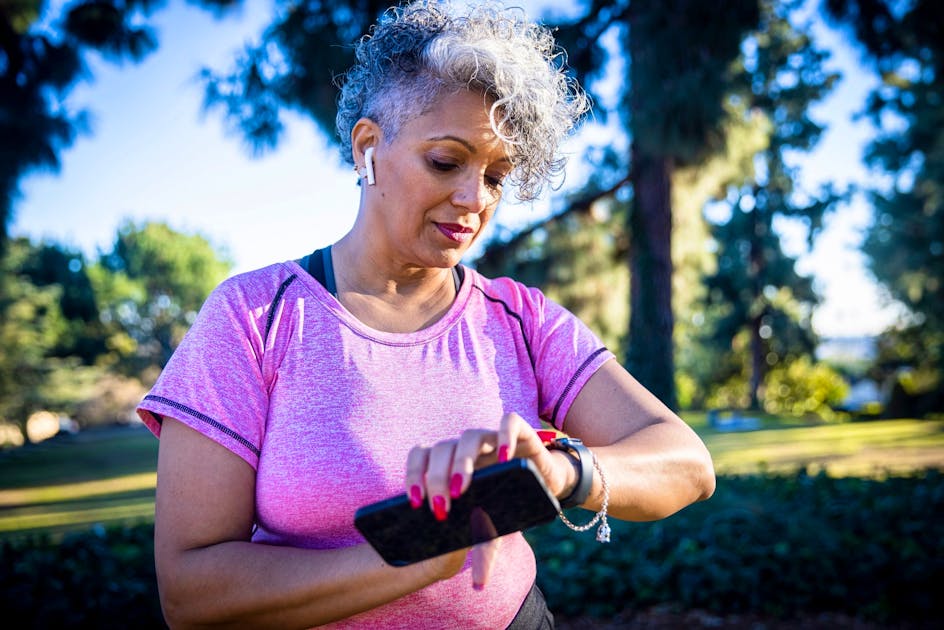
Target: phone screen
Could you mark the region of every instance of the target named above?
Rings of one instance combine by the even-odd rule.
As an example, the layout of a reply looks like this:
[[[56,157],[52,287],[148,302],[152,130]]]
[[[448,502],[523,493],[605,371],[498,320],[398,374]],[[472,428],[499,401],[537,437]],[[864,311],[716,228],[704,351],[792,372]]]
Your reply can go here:
[[[396,566],[406,565],[554,520],[559,511],[559,503],[549,491],[531,461],[522,457],[474,471],[470,486],[462,496],[452,500],[447,520],[438,522],[426,504],[416,509],[411,507],[405,495],[399,495],[359,508],[355,515],[355,526],[387,563]]]

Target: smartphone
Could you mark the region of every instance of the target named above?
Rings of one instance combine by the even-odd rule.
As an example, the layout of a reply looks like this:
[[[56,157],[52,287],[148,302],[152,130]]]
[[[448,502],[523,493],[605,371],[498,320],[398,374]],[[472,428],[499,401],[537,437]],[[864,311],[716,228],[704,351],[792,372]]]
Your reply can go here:
[[[549,490],[532,462],[523,458],[516,459],[475,470],[469,488],[458,499],[452,499],[447,521],[437,521],[426,503],[414,510],[405,495],[399,495],[359,508],[355,514],[354,525],[387,563],[394,566],[403,566],[551,521],[556,517],[560,509],[558,501]]]

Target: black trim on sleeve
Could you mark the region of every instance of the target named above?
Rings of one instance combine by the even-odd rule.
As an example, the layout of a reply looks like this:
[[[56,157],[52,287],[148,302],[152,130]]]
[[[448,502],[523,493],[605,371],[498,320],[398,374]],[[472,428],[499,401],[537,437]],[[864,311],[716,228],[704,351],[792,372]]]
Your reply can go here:
[[[583,371],[587,369],[592,361],[601,353],[607,351],[607,347],[602,347],[592,352],[572,376],[560,396],[554,408],[551,419],[551,424],[557,428],[557,418],[561,405]]]
[[[270,306],[269,312],[266,325],[264,339],[264,343],[268,341],[268,337],[274,318],[277,305],[288,287],[296,278],[296,274],[292,274],[281,284]]]
[[[152,395],[146,395],[144,399],[167,405],[185,413],[190,416],[207,424],[237,441],[248,449],[258,458],[261,453],[260,449],[254,445],[248,440],[231,429],[219,422],[193,409],[175,401],[163,397]]]
[[[522,317],[517,313],[504,301],[499,298],[491,296],[475,283],[473,287],[481,292],[483,296],[491,302],[501,304],[507,314],[515,319],[519,326],[533,372],[536,366],[530,345],[525,331]]]

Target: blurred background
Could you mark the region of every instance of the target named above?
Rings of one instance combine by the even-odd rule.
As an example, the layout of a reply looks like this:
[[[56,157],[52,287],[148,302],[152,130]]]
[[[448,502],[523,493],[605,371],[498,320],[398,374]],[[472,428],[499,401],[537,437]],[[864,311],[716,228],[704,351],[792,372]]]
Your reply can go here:
[[[933,0],[747,0],[713,3],[696,0],[537,0],[515,3],[554,29],[570,72],[593,96],[594,110],[565,148],[570,159],[565,176],[537,202],[521,203],[508,190],[492,224],[465,262],[488,275],[508,275],[541,289],[584,319],[642,382],[695,427],[710,446],[721,477],[717,497],[656,526],[627,525],[635,550],[619,557],[630,577],[616,579],[614,564],[552,529],[541,530],[568,559],[540,556],[546,575],[587,570],[587,592],[544,588],[563,622],[629,624],[668,606],[686,616],[684,625],[756,623],[742,615],[803,619],[804,627],[865,623],[923,625],[941,612],[929,589],[942,576],[944,431],[944,290],[944,7]],[[141,427],[133,412],[215,285],[233,274],[304,255],[341,237],[353,221],[359,195],[356,177],[335,146],[335,82],[352,61],[351,44],[389,3],[258,0],[0,1],[0,594],[36,625],[99,623],[99,613],[147,626],[159,623],[149,548],[157,441]]]

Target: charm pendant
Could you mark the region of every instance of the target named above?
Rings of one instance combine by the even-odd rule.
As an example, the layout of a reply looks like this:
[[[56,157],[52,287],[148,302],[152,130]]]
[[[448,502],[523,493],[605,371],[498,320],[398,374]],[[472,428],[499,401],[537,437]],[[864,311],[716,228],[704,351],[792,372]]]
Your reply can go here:
[[[599,526],[596,536],[596,540],[601,543],[609,543],[611,530],[607,523],[604,523]]]

